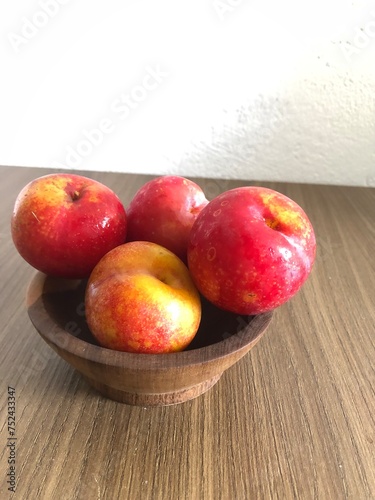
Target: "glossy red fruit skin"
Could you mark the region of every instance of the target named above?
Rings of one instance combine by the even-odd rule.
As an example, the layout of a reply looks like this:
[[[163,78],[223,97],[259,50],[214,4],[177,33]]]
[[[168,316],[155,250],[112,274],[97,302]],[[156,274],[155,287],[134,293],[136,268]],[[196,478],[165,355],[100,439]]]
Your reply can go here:
[[[156,243],[168,249],[174,253],[186,263],[187,248],[190,231],[198,215],[208,202],[200,186],[188,179],[178,176],[161,176],[146,183],[138,190],[127,208],[128,224],[127,241],[148,241]]]
[[[263,187],[248,186],[233,189],[223,193],[211,201],[200,213],[191,231],[188,249],[188,266],[197,288],[207,299],[220,308],[239,314],[253,315],[274,309],[287,301],[296,294],[310,274],[315,259],[316,243],[313,227],[305,212],[297,203],[280,193]]]
[[[56,173],[47,175],[34,180],[24,187],[17,197],[11,221],[11,232],[14,243],[21,256],[32,266],[48,275],[70,279],[87,278],[97,263],[107,252],[125,241],[127,224],[125,210],[120,200],[114,192],[106,186],[96,181],[80,175],[64,173]]]

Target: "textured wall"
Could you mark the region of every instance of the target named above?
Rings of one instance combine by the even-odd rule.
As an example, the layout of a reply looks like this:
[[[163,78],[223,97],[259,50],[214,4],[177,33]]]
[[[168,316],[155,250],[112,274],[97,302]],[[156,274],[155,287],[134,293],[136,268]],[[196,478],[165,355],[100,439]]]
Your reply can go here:
[[[0,98],[0,163],[153,173],[177,173],[181,175],[227,177],[260,180],[283,180],[321,183],[375,185],[375,2],[340,0],[305,2],[289,0],[283,2],[248,0],[136,1],[43,0],[33,3],[23,0],[0,8],[2,78]]]

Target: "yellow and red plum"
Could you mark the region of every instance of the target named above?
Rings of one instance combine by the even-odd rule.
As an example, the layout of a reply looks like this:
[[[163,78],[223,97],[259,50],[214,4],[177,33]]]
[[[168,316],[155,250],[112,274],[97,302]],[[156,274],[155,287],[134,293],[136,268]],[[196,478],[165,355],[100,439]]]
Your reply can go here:
[[[195,183],[185,178],[177,176],[161,176],[146,183],[136,193],[127,209],[128,221],[128,230],[127,241],[137,241],[141,240],[154,242],[170,250],[186,262],[187,245],[191,228],[201,210],[208,202],[201,188]]]
[[[16,200],[11,222],[11,232],[14,243],[21,256],[32,266],[48,275],[66,278],[83,278],[88,277],[96,264],[108,251],[124,242],[126,237],[127,220],[124,207],[117,195],[110,189],[97,181],[75,174],[56,173],[37,178],[24,187],[19,194]]]
[[[257,314],[271,310],[284,303],[297,293],[310,274],[315,257],[316,245],[313,227],[306,214],[298,204],[281,193],[263,187],[248,186],[233,189],[225,192],[213,199],[200,213],[191,231],[188,249],[188,265],[194,281],[198,289],[207,299],[220,308],[239,314]]]
[[[201,306],[200,297],[186,266],[177,256],[165,248],[152,242],[138,241],[126,243],[112,250],[103,257],[94,269],[87,284],[85,299],[86,318],[91,331],[99,343],[104,347],[121,351],[158,354],[179,351],[187,347],[194,337],[199,327],[201,316]]]

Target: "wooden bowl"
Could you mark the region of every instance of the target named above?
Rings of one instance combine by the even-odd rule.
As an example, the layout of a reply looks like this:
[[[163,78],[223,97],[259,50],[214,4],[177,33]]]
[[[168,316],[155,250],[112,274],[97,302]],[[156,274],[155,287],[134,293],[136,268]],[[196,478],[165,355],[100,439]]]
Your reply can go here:
[[[35,328],[46,342],[66,361],[82,374],[89,384],[106,397],[124,403],[143,406],[156,405],[169,405],[183,402],[196,397],[210,389],[219,379],[223,372],[245,355],[259,340],[269,325],[272,318],[272,312],[251,316],[240,316],[220,310],[206,301],[202,301],[202,319],[200,327],[194,340],[184,352],[165,354],[141,354],[116,351],[99,346],[89,330],[85,320],[84,305],[85,280],[67,280],[48,277],[38,272],[33,278],[28,288],[27,297],[28,314]]]

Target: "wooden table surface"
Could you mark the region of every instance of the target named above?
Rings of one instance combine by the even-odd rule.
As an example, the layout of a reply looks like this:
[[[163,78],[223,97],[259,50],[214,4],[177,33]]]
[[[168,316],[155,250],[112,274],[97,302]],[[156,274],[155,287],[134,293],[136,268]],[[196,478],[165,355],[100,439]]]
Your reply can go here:
[[[132,407],[104,399],[91,389],[83,379],[47,346],[31,325],[25,307],[26,288],[34,271],[16,252],[10,237],[10,218],[16,195],[27,182],[50,171],[41,169],[1,167],[0,201],[1,205],[1,245],[0,454],[0,499],[160,499],[164,500],[273,499],[375,499],[375,398],[374,394],[375,256],[375,189],[274,183],[263,183],[294,199],[306,210],[315,228],[318,242],[317,261],[308,282],[290,302],[276,310],[273,321],[266,334],[253,350],[227,371],[209,392],[184,404],[166,407]],[[115,190],[126,206],[137,189],[150,177],[135,175],[85,172]],[[222,191],[246,183],[199,179],[210,198]],[[8,387],[13,387],[16,406],[14,447],[8,437]],[[9,460],[15,447],[16,493],[9,492]]]

